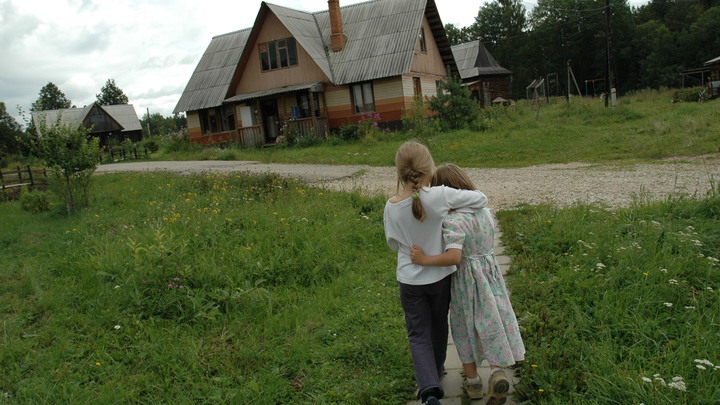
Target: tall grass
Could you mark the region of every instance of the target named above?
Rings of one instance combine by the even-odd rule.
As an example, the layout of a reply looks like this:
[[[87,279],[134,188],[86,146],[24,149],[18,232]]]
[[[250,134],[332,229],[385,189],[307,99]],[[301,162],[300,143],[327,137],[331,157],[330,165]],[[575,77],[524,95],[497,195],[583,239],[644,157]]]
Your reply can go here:
[[[436,161],[451,161],[463,167],[518,167],[547,163],[564,163],[577,161],[596,162],[624,162],[647,161],[674,156],[691,156],[720,152],[720,128],[716,123],[720,110],[720,101],[714,100],[703,103],[672,103],[674,90],[637,92],[620,98],[618,108],[605,108],[602,100],[574,98],[570,104],[559,98],[537,106],[523,100],[510,107],[498,106],[481,110],[481,120],[475,126],[485,128],[483,132],[464,130],[429,134],[425,130],[421,138],[428,143]],[[335,139],[312,147],[237,148],[230,146],[231,151],[216,149],[190,151],[177,155],[177,159],[229,159],[284,163],[365,164],[377,166],[392,166],[394,153],[400,144],[414,136],[414,132],[401,132],[350,142],[339,142]],[[159,159],[172,158],[173,154],[162,154]]]
[[[21,210],[18,202],[0,204],[4,220],[0,235],[0,310],[3,316],[0,342],[0,403],[400,403],[412,397],[412,373],[394,276],[393,256],[384,243],[381,217],[384,200],[312,188],[274,176],[134,174],[97,176],[93,206],[70,218],[53,211],[34,215]]]
[[[561,210],[546,206],[527,207],[499,213],[508,249],[515,255],[510,280],[513,301],[528,351],[525,363],[520,369],[522,381],[516,388],[524,398],[543,404],[662,404],[716,404],[720,399],[720,265],[720,199],[716,194],[703,199],[669,198],[665,201],[652,203],[639,202],[633,207],[612,211],[602,207],[581,205]]]

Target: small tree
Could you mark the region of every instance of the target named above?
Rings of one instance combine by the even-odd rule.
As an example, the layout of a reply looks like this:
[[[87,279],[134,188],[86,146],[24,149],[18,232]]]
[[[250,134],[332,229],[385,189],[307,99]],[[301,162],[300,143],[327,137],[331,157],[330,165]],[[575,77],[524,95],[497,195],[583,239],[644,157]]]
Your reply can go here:
[[[75,210],[78,201],[78,197],[82,197],[85,205],[89,203],[90,178],[96,170],[100,155],[99,139],[88,136],[90,129],[72,124],[61,123],[59,116],[57,122],[50,126],[41,118],[36,137],[27,138],[30,143],[29,148],[32,153],[45,161],[61,184],[62,193],[65,201],[67,214],[72,214]]]
[[[127,104],[129,100],[122,90],[118,87],[113,79],[108,79],[105,85],[101,89],[101,93],[96,95],[97,103],[101,105],[112,105]]]
[[[39,93],[39,97],[32,105],[31,111],[37,111],[54,110],[68,108],[72,106],[71,102],[59,88],[54,83],[50,82],[42,88]]]
[[[19,123],[8,113],[4,102],[0,102],[0,161],[3,156],[13,153],[17,153],[19,151],[19,147],[17,139],[22,135],[22,129]]]
[[[479,108],[477,104],[470,96],[469,90],[465,87],[463,87],[459,79],[451,77],[446,77],[440,84],[438,94],[431,97],[428,101],[428,108],[435,113],[437,118],[443,128],[452,130],[464,128],[476,120],[479,115]]]

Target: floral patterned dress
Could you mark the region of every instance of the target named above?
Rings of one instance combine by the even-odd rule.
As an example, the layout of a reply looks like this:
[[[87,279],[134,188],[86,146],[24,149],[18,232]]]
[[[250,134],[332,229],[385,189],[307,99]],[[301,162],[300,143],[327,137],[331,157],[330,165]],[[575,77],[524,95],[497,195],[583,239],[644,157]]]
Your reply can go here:
[[[493,252],[495,226],[490,210],[486,209],[471,213],[457,212],[450,213],[443,223],[443,232],[446,248],[462,248],[462,260],[452,277],[452,296],[450,306],[450,323],[452,335],[461,361],[466,364],[474,362],[478,365],[486,358],[491,365],[507,367],[523,360],[525,352],[516,317],[511,305],[509,295],[497,261]]]

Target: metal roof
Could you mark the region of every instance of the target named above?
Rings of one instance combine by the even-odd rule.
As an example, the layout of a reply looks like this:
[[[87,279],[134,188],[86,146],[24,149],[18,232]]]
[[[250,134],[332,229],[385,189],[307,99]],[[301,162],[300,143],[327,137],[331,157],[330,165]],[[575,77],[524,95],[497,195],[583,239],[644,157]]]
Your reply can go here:
[[[257,98],[301,90],[309,89],[313,89],[313,91],[319,91],[322,87],[322,82],[315,82],[306,84],[290,85],[278,88],[269,89],[251,93],[239,94],[224,100],[227,102],[237,102]]]
[[[409,73],[419,32],[425,14],[429,19],[433,34],[445,64],[450,65],[452,71],[456,71],[455,62],[436,7],[434,0],[375,0],[341,7],[343,31],[347,38],[345,48],[339,52],[328,51],[331,33],[328,10],[310,13],[263,2],[255,24],[262,23],[265,8],[274,14],[315,62],[333,84],[339,85],[395,76]],[[253,33],[259,26],[214,37],[192,76],[174,111],[176,113],[220,106],[228,93],[246,44]],[[235,96],[224,101],[238,101]]]
[[[704,65],[709,65],[720,62],[720,56],[715,58],[714,58],[705,62]]]
[[[173,112],[177,113],[215,107],[221,105],[227,94],[232,78],[248,39],[251,28],[237,31],[213,37],[208,47],[199,62]]]
[[[51,126],[60,118],[60,124],[81,125],[95,104],[91,104],[82,108],[72,108],[55,110],[33,111],[32,114],[33,123],[38,127],[44,118],[46,124]],[[123,128],[122,132],[139,130],[143,129],[134,108],[132,104],[122,104],[118,105],[97,106],[102,109]]]
[[[333,80],[335,84],[344,84],[400,75],[400,74],[409,73],[426,4],[426,0],[377,0],[353,5],[341,8],[343,29],[347,39],[345,47],[341,52],[329,52],[328,56],[334,72]],[[315,14],[322,37],[329,43],[331,32],[328,10]]]
[[[469,79],[480,76],[491,75],[511,75],[511,71],[500,66],[480,41],[473,41],[453,46],[452,51],[459,70],[461,79]]]

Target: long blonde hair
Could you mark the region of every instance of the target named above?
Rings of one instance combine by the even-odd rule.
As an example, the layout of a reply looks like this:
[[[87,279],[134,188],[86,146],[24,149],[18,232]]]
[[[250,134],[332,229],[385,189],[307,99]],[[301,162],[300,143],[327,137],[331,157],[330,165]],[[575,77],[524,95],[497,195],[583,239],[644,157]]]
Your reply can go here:
[[[424,176],[432,176],[435,168],[433,159],[427,147],[419,143],[410,141],[405,143],[399,147],[396,153],[395,161],[397,172],[397,189],[399,193],[401,183],[406,188],[411,188],[413,192],[412,212],[415,218],[422,221],[426,218],[426,214],[419,197],[419,192],[422,187],[421,181]]]
[[[476,190],[476,188],[472,181],[465,171],[456,165],[451,163],[446,163],[439,166],[434,173],[431,184],[433,186],[438,186],[442,185],[463,190]]]

